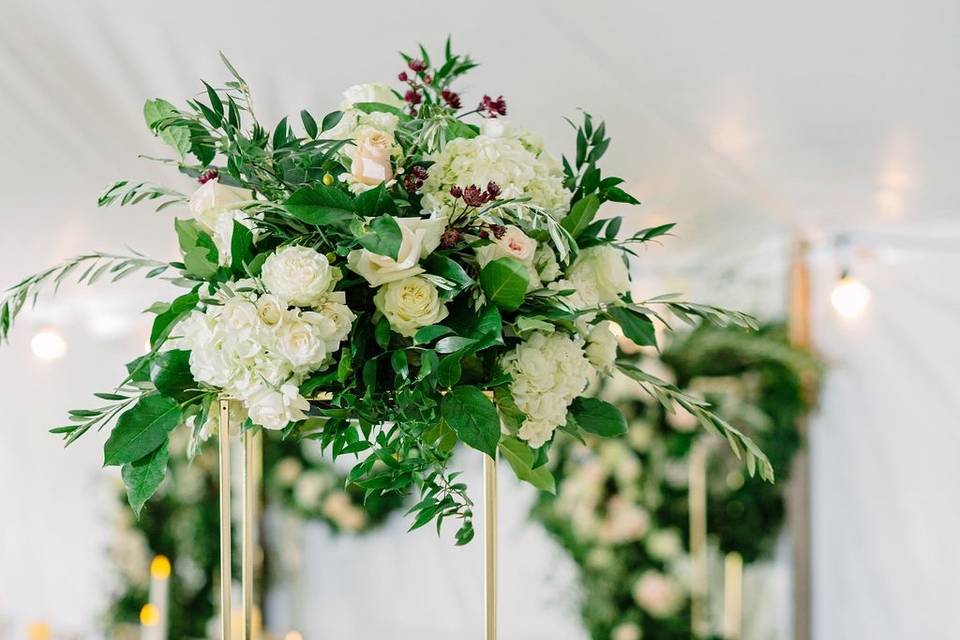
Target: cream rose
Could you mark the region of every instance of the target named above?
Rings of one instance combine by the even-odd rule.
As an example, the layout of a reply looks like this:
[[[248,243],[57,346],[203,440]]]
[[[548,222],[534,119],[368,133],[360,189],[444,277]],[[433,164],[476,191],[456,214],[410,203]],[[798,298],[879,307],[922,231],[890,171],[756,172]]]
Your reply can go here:
[[[212,237],[219,253],[219,264],[228,265],[231,260],[231,246],[235,220],[249,228],[253,228],[253,223],[249,217],[239,206],[251,200],[249,192],[222,185],[216,178],[207,181],[196,190],[189,200],[188,209],[203,231]]]
[[[401,245],[396,259],[373,253],[365,249],[352,251],[348,257],[348,268],[365,278],[373,286],[378,286],[419,274],[424,271],[418,264],[420,260],[426,257],[439,246],[441,236],[446,224],[446,219],[396,218],[401,234]]]
[[[618,343],[616,335],[610,329],[611,323],[604,321],[593,327],[588,336],[588,342],[585,352],[591,364],[601,373],[612,373],[615,367]]]
[[[539,274],[534,264],[534,260],[538,243],[527,235],[520,229],[513,225],[507,225],[503,234],[500,238],[491,235],[491,243],[477,248],[476,253],[478,264],[481,269],[494,260],[505,257],[512,257],[524,263],[528,270],[528,291],[538,288],[540,284]]]
[[[412,337],[419,328],[435,324],[446,318],[448,314],[446,306],[440,301],[436,287],[427,279],[417,276],[412,276],[383,286],[374,297],[375,306],[388,320],[392,329],[403,336]]]
[[[279,249],[265,260],[262,270],[261,277],[268,291],[289,304],[300,306],[312,306],[321,302],[335,282],[334,272],[325,256],[311,248],[302,246],[287,246]]]
[[[394,148],[394,141],[390,135],[380,130],[370,127],[360,127],[355,134],[355,147],[352,154],[351,174],[356,181],[367,186],[374,186],[393,179],[393,170],[390,158]]]
[[[580,252],[577,258],[567,274],[567,279],[576,284],[578,289],[582,286],[595,290],[600,303],[608,303],[617,301],[619,296],[629,291],[630,285],[629,272],[621,251],[609,245],[602,245],[588,248]]]

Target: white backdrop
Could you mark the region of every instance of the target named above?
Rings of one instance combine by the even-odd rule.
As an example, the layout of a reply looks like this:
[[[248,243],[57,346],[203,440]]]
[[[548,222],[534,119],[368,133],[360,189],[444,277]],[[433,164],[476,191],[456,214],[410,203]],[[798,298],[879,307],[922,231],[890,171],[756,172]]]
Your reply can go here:
[[[161,258],[175,255],[169,214],[155,215],[148,209],[97,211],[93,204],[101,187],[119,178],[167,179],[168,175],[135,155],[164,153],[141,124],[142,100],[159,95],[177,101],[198,91],[198,78],[223,78],[214,52],[223,48],[253,84],[261,115],[275,117],[307,107],[321,113],[351,82],[392,78],[399,68],[394,51],[420,38],[435,48],[447,33],[484,63],[467,88],[472,99],[487,91],[506,94],[514,119],[540,128],[552,149],[569,151],[571,139],[561,117],[581,105],[606,118],[615,138],[606,166],[627,178],[630,187],[646,204],[629,220],[632,227],[679,220],[679,238],[645,252],[637,266],[644,291],[685,290],[776,313],[781,306],[785,240],[798,229],[827,238],[832,229],[930,229],[924,236],[943,242],[941,226],[957,218],[960,184],[956,178],[960,6],[952,0],[854,2],[817,0],[789,6],[764,0],[723,3],[532,1],[493,0],[469,7],[448,2],[367,2],[361,18],[351,3],[270,3],[169,0],[151,5],[110,1],[0,0],[0,258],[4,283],[83,250],[134,247]],[[856,329],[836,324],[825,304],[836,269],[827,258],[817,265],[817,338],[835,363],[814,428],[816,639],[954,637],[947,594],[957,593],[957,501],[956,285],[943,275],[958,273],[956,258],[919,245],[881,255],[863,275],[875,294],[873,309]],[[110,528],[113,476],[99,470],[102,437],[93,434],[66,454],[46,430],[116,380],[120,364],[141,350],[147,326],[135,314],[164,290],[139,284],[71,290],[21,323],[11,345],[0,349],[0,615],[21,638],[25,621],[44,618],[66,629],[94,630],[109,579],[102,556]],[[537,612],[558,593],[549,580],[556,550],[525,529],[515,552],[529,565],[515,587]],[[67,359],[44,365],[29,355],[30,334],[45,324],[57,326],[71,345]],[[462,578],[467,556],[444,548],[431,575]],[[468,616],[472,593],[450,587],[445,609]],[[425,535],[410,540],[410,551],[444,547]],[[383,537],[374,553],[381,558],[399,544]],[[506,620],[527,615],[518,603]]]

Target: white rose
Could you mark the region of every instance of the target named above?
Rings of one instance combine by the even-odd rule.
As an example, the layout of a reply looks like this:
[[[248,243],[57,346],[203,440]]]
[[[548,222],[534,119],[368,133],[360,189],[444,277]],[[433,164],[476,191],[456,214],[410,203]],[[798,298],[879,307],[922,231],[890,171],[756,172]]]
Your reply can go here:
[[[320,365],[327,357],[326,343],[317,323],[311,322],[293,315],[279,326],[277,330],[277,352],[289,361],[296,368],[311,368]],[[328,321],[332,326],[332,322]]]
[[[256,303],[257,314],[263,323],[270,326],[278,324],[283,318],[287,307],[275,296],[271,294],[267,294],[260,296]]]
[[[249,192],[231,187],[220,185],[217,178],[206,181],[192,194],[188,206],[190,213],[199,224],[202,230],[211,236],[218,250],[220,265],[228,265],[231,260],[231,246],[235,220],[248,228],[253,229],[253,222],[246,213],[239,208],[242,204],[251,200]]]
[[[334,272],[325,256],[312,248],[301,246],[286,246],[279,249],[265,260],[262,270],[261,278],[269,291],[290,304],[300,306],[312,306],[321,302],[335,282]]]
[[[678,531],[674,529],[664,529],[651,532],[646,538],[645,545],[648,553],[653,557],[662,561],[672,560],[683,553],[683,541]]]
[[[533,263],[542,282],[551,282],[557,279],[561,272],[555,253],[549,245],[545,243],[538,246],[534,256]]]
[[[300,394],[296,385],[287,383],[276,390],[262,384],[245,399],[251,421],[267,429],[279,430],[285,427],[290,423],[306,419],[304,411],[309,410],[309,403]]]
[[[296,457],[285,457],[276,466],[274,472],[277,480],[281,486],[286,487],[292,486],[300,475],[303,469],[301,462]]]
[[[614,370],[617,353],[618,341],[616,336],[610,329],[610,322],[602,322],[593,327],[588,337],[588,343],[585,351],[590,362],[600,373],[610,373]]]
[[[492,234],[490,244],[479,247],[476,251],[478,263],[481,268],[485,266],[492,261],[504,257],[511,257],[532,266],[538,243],[527,235],[520,229],[513,225],[507,225],[502,236],[498,238]]]
[[[300,507],[308,510],[315,509],[318,505],[323,494],[330,489],[331,483],[328,477],[316,471],[307,471],[298,478],[293,488],[294,498],[296,502]]]
[[[383,286],[374,297],[375,306],[388,320],[392,329],[403,336],[412,337],[419,328],[435,324],[446,318],[448,314],[447,308],[439,299],[437,288],[427,279],[417,276],[412,276],[399,281],[391,282]]]
[[[567,279],[576,284],[579,291],[581,285],[591,284],[597,293],[599,302],[604,303],[616,302],[621,294],[628,292],[630,288],[629,272],[623,258],[623,253],[618,249],[609,245],[600,245],[582,250],[567,274]]]
[[[330,493],[324,500],[322,507],[322,513],[334,523],[340,530],[353,532],[358,531],[366,525],[366,514],[353,503],[348,494],[342,491],[336,491]]]
[[[334,329],[333,333],[327,338],[329,351],[334,352],[339,348],[339,344],[349,336],[354,321],[356,316],[349,307],[344,304],[330,301],[324,304],[317,311],[327,318],[333,323]]]
[[[387,84],[381,83],[369,83],[355,85],[350,87],[343,92],[343,100],[340,107],[343,110],[351,109],[356,103],[367,103],[372,102],[381,103],[401,109],[404,107],[403,101],[395,95],[393,91]]]
[[[374,287],[419,274],[424,271],[419,265],[419,261],[427,256],[439,246],[441,236],[446,226],[446,219],[396,218],[401,234],[401,243],[397,259],[373,253],[365,249],[352,251],[347,260],[349,268],[366,279]]]

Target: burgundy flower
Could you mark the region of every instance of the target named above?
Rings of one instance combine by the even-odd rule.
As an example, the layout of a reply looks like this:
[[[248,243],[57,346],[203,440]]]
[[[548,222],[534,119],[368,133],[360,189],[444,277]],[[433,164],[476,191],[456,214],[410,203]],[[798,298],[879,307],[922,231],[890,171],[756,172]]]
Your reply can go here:
[[[468,206],[475,207],[479,207],[485,202],[483,194],[478,186],[474,185],[470,185],[463,190],[463,200]]]
[[[424,180],[428,177],[428,173],[425,167],[421,165],[415,165],[410,168],[410,172],[414,175],[420,180]]]
[[[441,93],[441,97],[447,104],[449,106],[454,109],[460,109],[462,105],[461,104],[461,100],[458,93],[445,89]]]
[[[398,75],[398,79],[402,82],[407,82],[408,80],[408,76],[406,72],[404,71],[405,72],[400,72]]]
[[[412,105],[416,105],[421,102],[422,98],[421,94],[415,90],[411,89],[405,93],[405,101]]]
[[[429,86],[432,82],[432,78],[433,77],[428,74],[423,76],[423,82]]]
[[[481,111],[485,111],[488,117],[494,118],[498,116],[505,116],[507,113],[506,103],[502,95],[496,99],[492,99],[489,95],[484,95],[483,99],[478,108]]]
[[[489,225],[490,230],[497,239],[501,239],[506,232],[506,227],[502,225],[494,224]]]
[[[422,60],[418,59],[411,59],[408,63],[409,68],[415,72],[420,73],[424,71],[427,67],[426,63]]]
[[[209,169],[201,174],[198,178],[198,180],[202,185],[209,181],[218,178],[218,171],[215,169]]]
[[[450,194],[453,198],[458,199],[463,195],[463,189],[459,186],[454,185],[450,189]]]
[[[411,193],[415,192],[423,186],[424,180],[417,177],[414,173],[410,173],[404,176],[403,183],[406,190]]]
[[[501,189],[497,183],[490,181],[487,186],[487,192],[490,196],[490,199],[494,199],[498,197],[501,193]]]
[[[445,248],[451,248],[463,240],[463,235],[460,230],[453,228],[447,228],[441,236],[441,246]]]

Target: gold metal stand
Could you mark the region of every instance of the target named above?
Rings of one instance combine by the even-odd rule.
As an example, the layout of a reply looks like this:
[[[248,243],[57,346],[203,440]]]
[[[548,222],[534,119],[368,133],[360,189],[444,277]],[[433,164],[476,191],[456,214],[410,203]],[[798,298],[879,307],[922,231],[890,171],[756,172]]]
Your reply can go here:
[[[497,594],[498,590],[497,577],[497,514],[498,508],[497,485],[497,459],[483,454],[484,464],[483,470],[484,488],[484,640],[497,640]]]
[[[740,640],[742,636],[743,588],[743,560],[740,554],[736,552],[729,552],[724,559],[724,640]]]
[[[240,626],[240,637],[244,640],[252,640],[254,633],[254,573],[257,538],[258,504],[260,481],[258,464],[260,436],[252,429],[242,434],[243,456],[243,480],[241,494],[242,505],[241,522],[241,578],[242,600],[239,618]],[[231,399],[221,399],[219,403],[220,519],[220,618],[221,640],[230,640],[233,634],[232,595],[232,541],[231,528],[232,486],[230,468],[230,446],[231,426],[230,415]]]

